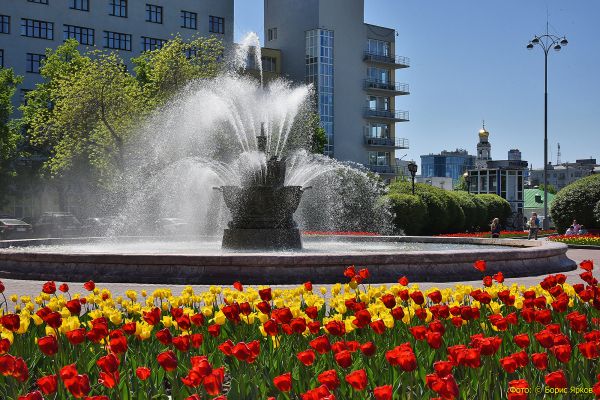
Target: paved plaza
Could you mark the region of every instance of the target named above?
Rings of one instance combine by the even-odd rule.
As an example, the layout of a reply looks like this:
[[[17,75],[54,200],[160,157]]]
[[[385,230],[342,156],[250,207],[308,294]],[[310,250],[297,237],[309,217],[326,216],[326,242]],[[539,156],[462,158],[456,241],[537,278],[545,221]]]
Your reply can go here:
[[[106,283],[96,282],[97,286],[101,288],[108,288],[114,296],[124,296],[125,290],[133,290],[138,291],[145,290],[150,293],[154,290],[160,288],[170,288],[174,294],[178,295],[186,285],[135,284],[127,283]],[[9,295],[13,294],[35,296],[40,292],[43,281],[2,279],[6,289],[5,294]],[[593,260],[595,265],[600,269],[600,250],[591,250],[569,249],[567,253],[568,257],[575,261],[579,264],[581,261],[589,259]],[[530,286],[537,284],[547,274],[542,273],[538,276],[520,278],[507,278],[504,284],[509,285],[516,283],[521,285]],[[439,288],[452,287],[458,283],[470,284],[474,286],[481,285],[481,281],[467,281],[463,282],[455,282],[439,283],[425,282],[421,283],[417,282],[422,289],[426,289],[434,286]],[[565,272],[570,283],[576,283],[580,282],[579,275],[582,271],[578,269],[573,271]],[[85,292],[81,283],[73,282],[68,282],[73,293],[80,292]],[[196,292],[207,290],[209,286],[197,285],[192,285]],[[298,285],[270,285],[281,289],[295,287]],[[223,282],[222,285],[230,285],[234,282]],[[328,288],[332,285],[316,285],[317,287],[324,286]],[[343,276],[341,276],[339,281],[343,281]]]

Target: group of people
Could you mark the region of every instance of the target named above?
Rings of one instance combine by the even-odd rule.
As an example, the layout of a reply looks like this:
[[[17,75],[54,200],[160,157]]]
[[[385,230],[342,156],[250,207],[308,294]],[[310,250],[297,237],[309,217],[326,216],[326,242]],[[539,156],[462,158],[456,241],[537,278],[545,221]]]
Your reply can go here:
[[[573,224],[566,230],[565,235],[582,235],[587,233],[587,231],[583,225],[578,224],[576,220],[573,220]]]

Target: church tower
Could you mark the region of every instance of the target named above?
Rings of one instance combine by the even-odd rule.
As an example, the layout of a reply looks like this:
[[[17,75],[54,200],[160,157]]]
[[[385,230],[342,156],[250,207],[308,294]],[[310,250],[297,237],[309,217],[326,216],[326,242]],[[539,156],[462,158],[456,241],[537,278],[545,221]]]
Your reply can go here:
[[[483,126],[479,133],[479,142],[477,145],[477,149],[476,168],[480,169],[487,168],[487,162],[491,160],[491,145],[489,141],[489,132],[485,128],[485,122],[483,122]]]

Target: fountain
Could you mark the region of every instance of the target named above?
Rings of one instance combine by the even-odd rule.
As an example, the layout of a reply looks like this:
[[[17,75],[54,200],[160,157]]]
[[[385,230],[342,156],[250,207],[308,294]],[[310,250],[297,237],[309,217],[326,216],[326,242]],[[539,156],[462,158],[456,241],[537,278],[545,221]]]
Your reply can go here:
[[[462,238],[390,236],[391,212],[378,201],[386,188],[362,167],[309,152],[311,131],[307,128],[314,97],[313,87],[279,80],[267,84],[229,71],[215,78],[196,81],[130,135],[136,139],[129,143],[126,174],[110,184],[119,187],[111,201],[90,202],[88,214],[120,215],[109,236],[100,238],[59,238],[0,241],[0,278],[72,281],[208,284],[229,284],[237,280],[250,284],[288,284],[306,282],[339,282],[346,267],[352,265],[369,268],[372,282],[394,282],[405,274],[412,281],[457,281],[481,278],[481,273],[472,267],[474,260],[488,260],[487,274],[503,271],[506,277],[548,274],[573,269],[577,265],[566,256],[567,245],[553,242]],[[188,235],[170,236],[154,229],[159,218],[182,218],[194,230]],[[236,51],[229,69],[239,71],[251,47],[260,47],[256,34],[249,36]],[[378,231],[382,236],[301,235],[301,231]],[[98,209],[104,205],[117,205],[107,209]],[[260,55],[255,53],[255,62],[260,63]]]
[[[225,230],[223,236],[223,248],[242,250],[262,249],[267,250],[284,249],[289,250],[302,248],[300,232],[292,216],[299,206],[303,190],[302,186],[285,186],[286,170],[286,160],[273,155],[270,159],[267,149],[267,138],[264,131],[264,124],[261,124],[261,135],[257,137],[258,151],[264,154],[268,160],[265,169],[254,173],[240,186],[223,186],[217,189],[222,191],[225,203],[232,215],[232,219]]]

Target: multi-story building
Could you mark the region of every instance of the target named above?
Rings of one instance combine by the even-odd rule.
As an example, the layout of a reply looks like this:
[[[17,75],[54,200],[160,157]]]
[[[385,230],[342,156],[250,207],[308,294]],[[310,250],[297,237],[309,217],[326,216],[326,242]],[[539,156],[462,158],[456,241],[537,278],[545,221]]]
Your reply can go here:
[[[282,59],[280,50],[262,47],[261,50],[261,68],[257,65],[253,49],[248,56],[245,67],[245,72],[257,79],[261,79],[261,70],[262,72],[262,77],[263,81],[268,82],[281,77],[281,63]]]
[[[595,158],[577,160],[573,163],[565,163],[558,165],[548,164],[547,178],[548,184],[553,186],[558,190],[582,178],[598,172],[598,164]],[[534,187],[544,183],[544,168],[539,169],[530,169],[529,171],[530,177],[529,178],[530,186]]]
[[[451,178],[454,183],[464,174],[466,170],[474,168],[475,164],[475,156],[469,155],[467,151],[463,149],[458,149],[454,151],[443,151],[439,154],[421,155],[421,176],[424,178],[440,177]]]
[[[396,110],[396,96],[409,94],[408,84],[396,83],[396,70],[409,67],[409,59],[395,55],[396,34],[394,29],[364,23],[364,0],[264,0],[265,45],[282,51],[282,74],[294,81],[314,84],[320,117],[328,139],[325,154],[340,160],[358,162],[389,179],[399,174],[395,162],[395,150],[408,148],[408,140],[397,137],[396,123],[409,120],[408,112]]]
[[[475,194],[496,194],[507,200],[510,204],[513,212],[512,226],[516,228],[522,227],[524,207],[524,196],[525,174],[527,170],[528,162],[521,160],[521,152],[517,149],[511,149],[506,160],[492,160],[491,155],[491,145],[488,140],[490,134],[484,127],[478,132],[479,140],[477,147],[478,153],[474,168],[467,171],[467,180],[469,192]]]
[[[454,182],[452,178],[448,177],[435,177],[437,176],[427,177],[419,176],[416,178],[416,182],[425,184],[442,189],[450,191],[454,190]]]
[[[40,68],[47,48],[55,48],[69,38],[75,38],[83,48],[97,48],[119,51],[126,62],[144,51],[159,47],[176,33],[187,39],[193,36],[214,36],[222,39],[225,44],[231,44],[233,40],[234,12],[234,0],[205,0],[199,1],[180,0],[1,0],[0,5],[0,66],[12,67],[18,75],[25,76],[20,89],[21,102],[25,93],[41,81]]]

